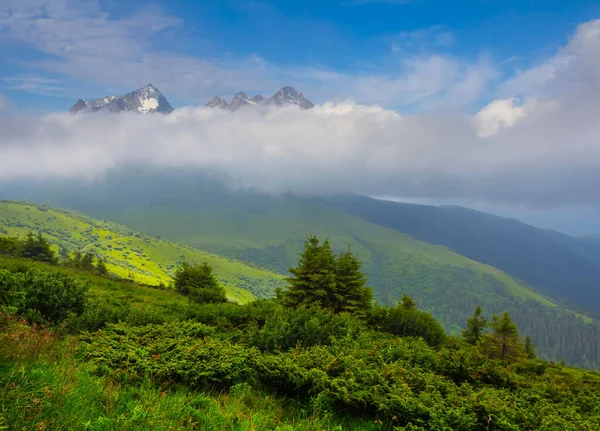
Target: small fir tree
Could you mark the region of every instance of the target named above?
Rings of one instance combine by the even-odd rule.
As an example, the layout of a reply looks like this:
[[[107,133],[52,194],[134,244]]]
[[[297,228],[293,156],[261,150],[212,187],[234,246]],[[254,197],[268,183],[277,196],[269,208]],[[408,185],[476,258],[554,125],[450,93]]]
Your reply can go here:
[[[482,315],[482,308],[479,306],[477,306],[474,313],[472,317],[467,320],[466,329],[462,331],[462,336],[469,344],[475,345],[479,342],[484,334],[486,328],[488,324],[486,319]]]
[[[408,294],[403,294],[399,305],[402,309],[407,310],[409,310],[416,309],[416,304],[413,298],[407,295]]]
[[[80,269],[82,269],[86,271],[92,271],[96,269],[95,262],[96,259],[94,254],[90,252],[88,252],[83,255],[80,262]]]
[[[535,347],[531,338],[532,337],[526,336],[524,342],[524,347],[525,355],[526,353],[528,359],[536,359],[537,357],[536,350],[535,352]]]
[[[351,252],[349,247],[348,252],[341,252],[339,258],[336,264],[336,284],[334,292],[332,294],[331,309],[335,312],[348,312],[357,315],[364,316],[367,310],[371,307],[373,300],[373,293],[371,288],[365,286],[367,281],[366,274],[361,272],[361,263],[355,255]]]
[[[176,271],[174,279],[174,284],[176,291],[188,297],[193,301],[199,303],[222,303],[227,302],[226,293],[223,287],[222,287],[213,273],[211,266],[206,263],[198,264],[191,264],[184,262]]]
[[[482,345],[485,353],[491,358],[506,359],[516,359],[523,355],[522,347],[519,341],[519,331],[508,312],[504,312],[500,317],[494,315],[490,324],[492,332],[484,336],[482,340]]]
[[[54,250],[52,250],[50,245],[40,232],[35,237],[32,232],[29,232],[25,240],[25,241],[19,243],[17,254],[19,257],[55,264],[57,261]]]
[[[101,275],[106,275],[108,274],[108,270],[106,266],[106,264],[104,260],[99,258],[96,263],[96,271]]]

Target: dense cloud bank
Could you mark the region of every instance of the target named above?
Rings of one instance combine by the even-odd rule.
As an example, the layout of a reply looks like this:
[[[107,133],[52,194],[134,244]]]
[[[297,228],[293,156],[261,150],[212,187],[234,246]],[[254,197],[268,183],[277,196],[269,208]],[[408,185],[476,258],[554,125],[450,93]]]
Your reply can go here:
[[[536,205],[573,204],[600,204],[600,121],[600,21],[592,21],[580,26],[570,42],[551,59],[516,76],[501,87],[502,96],[473,115],[452,111],[403,115],[375,106],[364,106],[351,102],[318,105],[314,109],[302,111],[293,107],[267,111],[243,110],[234,114],[216,109],[190,107],[179,109],[169,115],[105,114],[81,115],[55,114],[38,117],[0,116],[0,181],[56,176],[77,177],[96,177],[112,168],[131,165],[158,165],[209,169],[228,176],[241,185],[257,187],[266,191],[343,192],[423,198],[466,199]]]

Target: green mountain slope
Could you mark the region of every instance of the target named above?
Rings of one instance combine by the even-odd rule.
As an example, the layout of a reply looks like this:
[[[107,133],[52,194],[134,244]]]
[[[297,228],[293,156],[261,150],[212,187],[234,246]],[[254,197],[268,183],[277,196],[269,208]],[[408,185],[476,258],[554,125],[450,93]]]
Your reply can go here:
[[[182,170],[130,170],[113,172],[101,181],[78,184],[65,181],[47,185],[34,184],[24,188],[12,188],[12,195],[35,197],[40,201],[75,209],[97,218],[103,218],[127,225],[146,234],[181,242],[214,253],[261,266],[285,274],[290,266],[295,265],[306,235],[310,233],[329,238],[336,249],[351,246],[365,264],[364,269],[379,301],[386,304],[394,304],[404,292],[414,297],[421,308],[431,311],[451,331],[458,332],[477,305],[482,305],[487,314],[510,310],[523,332],[532,336],[541,354],[548,358],[566,360],[573,364],[595,367],[600,366],[600,327],[590,319],[570,311],[555,298],[545,296],[525,283],[493,267],[465,257],[442,245],[433,245],[413,238],[393,228],[374,223],[335,205],[326,199],[306,198],[295,196],[274,196],[243,190],[233,191],[200,173]],[[434,232],[444,231],[444,220],[434,220]]]
[[[444,245],[467,257],[496,267],[524,281],[538,291],[553,298],[593,312],[600,312],[600,244],[589,239],[571,237],[554,231],[536,228],[514,220],[460,207],[440,207],[392,202],[357,196],[326,198],[327,203],[342,211],[358,216],[367,221],[405,233],[428,243]]]
[[[225,286],[229,297],[240,302],[246,302],[255,298],[272,296],[275,287],[282,286],[282,277],[275,273],[179,244],[160,239],[149,237],[117,224],[95,220],[76,213],[23,202],[0,201],[0,234],[12,236],[24,236],[30,231],[42,232],[62,255],[76,250],[91,251],[106,260],[109,271],[120,277],[155,286],[161,282],[168,284],[175,269],[184,260],[191,262],[206,262],[213,266],[219,279]]]
[[[129,207],[94,209],[95,215],[118,220],[152,235],[158,235],[221,255],[257,264],[284,274],[290,266],[295,265],[307,233],[329,238],[334,248],[341,249],[350,246],[362,261],[379,301],[390,304],[397,302],[403,293],[415,296],[422,307],[441,317],[448,326],[456,330],[479,303],[495,312],[519,304],[556,308],[557,304],[536,292],[523,283],[497,269],[466,258],[442,246],[437,246],[413,239],[392,229],[381,227],[315,201],[291,198],[281,200],[278,204],[240,211],[214,207],[180,208],[172,206]]]

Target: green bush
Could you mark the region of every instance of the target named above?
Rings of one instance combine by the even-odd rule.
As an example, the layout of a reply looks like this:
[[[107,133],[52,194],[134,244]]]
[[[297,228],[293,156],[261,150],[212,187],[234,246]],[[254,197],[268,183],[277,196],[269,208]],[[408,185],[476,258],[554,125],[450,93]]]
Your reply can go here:
[[[415,308],[404,308],[401,304],[394,308],[375,307],[368,316],[369,325],[376,330],[387,332],[394,335],[402,337],[421,337],[430,345],[436,347],[440,346],[445,342],[446,336],[445,332],[441,324],[430,314]]]
[[[250,345],[258,347],[263,351],[275,351],[280,350],[284,351],[299,346],[306,347],[324,344],[330,344],[334,339],[356,336],[364,329],[363,325],[354,317],[346,313],[338,314],[316,307],[301,307],[291,310],[280,307],[267,317],[262,326],[257,324],[249,332],[247,338]]]
[[[21,277],[15,275],[5,269],[0,269],[0,312],[8,314],[11,314],[23,308],[25,304],[25,292],[21,281]]]
[[[31,269],[24,273],[17,273],[13,275],[25,293],[25,302],[18,311],[32,320],[41,323],[58,324],[65,320],[70,314],[81,315],[85,310],[87,286],[70,276],[62,273]]]

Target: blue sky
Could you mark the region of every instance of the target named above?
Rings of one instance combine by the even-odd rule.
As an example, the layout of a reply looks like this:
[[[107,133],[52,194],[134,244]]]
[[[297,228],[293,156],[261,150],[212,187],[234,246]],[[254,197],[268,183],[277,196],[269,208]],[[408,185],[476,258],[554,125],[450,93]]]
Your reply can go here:
[[[267,190],[352,192],[429,203],[460,204],[523,219],[532,223],[577,234],[600,233],[600,122],[600,1],[518,0],[288,0],[265,1],[17,0],[1,0],[0,11],[0,181],[35,176],[87,177],[104,173],[120,165],[147,164],[208,167],[242,184]],[[177,110],[167,118],[118,117],[74,117],[64,114],[80,97],[86,100],[127,93],[150,82],[159,87]],[[249,112],[233,115],[199,108],[214,95],[229,98],[238,91],[268,96],[284,85],[293,85],[318,106],[304,113],[288,109],[255,117]]]
[[[294,85],[316,103],[349,98],[365,104],[378,104],[403,111],[427,110],[450,106],[472,111],[493,99],[498,85],[518,72],[552,56],[579,24],[600,15],[600,3],[591,1],[395,0],[200,1],[182,0],[162,1],[78,0],[5,0],[0,8],[0,91],[16,108],[24,110],[65,110],[79,97],[88,98],[129,91],[150,82],[160,87],[175,106],[200,104],[214,94],[229,96],[235,92],[268,93],[285,84]],[[451,94],[453,85],[470,87],[459,97]]]

